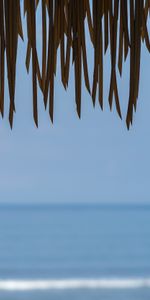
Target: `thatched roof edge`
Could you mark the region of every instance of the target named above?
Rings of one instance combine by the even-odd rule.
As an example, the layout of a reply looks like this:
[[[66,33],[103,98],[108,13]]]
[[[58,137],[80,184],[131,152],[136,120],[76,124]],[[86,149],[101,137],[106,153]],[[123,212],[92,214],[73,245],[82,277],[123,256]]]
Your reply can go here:
[[[143,41],[150,52],[150,43],[147,23],[150,10],[150,0],[144,0],[75,0],[24,0],[24,12],[26,19],[28,41],[27,42],[26,67],[28,72],[31,63],[32,71],[33,97],[33,115],[35,123],[38,127],[37,84],[43,93],[43,98],[45,107],[49,106],[49,115],[53,123],[54,95],[54,82],[57,65],[57,53],[60,46],[61,66],[61,78],[64,88],[67,89],[69,78],[69,72],[72,52],[75,78],[75,99],[78,116],[80,117],[81,113],[81,88],[82,68],[84,75],[84,82],[86,87],[92,98],[93,105],[95,105],[96,95],[98,93],[99,104],[103,110],[103,58],[109,45],[111,60],[111,74],[108,101],[111,109],[114,98],[117,112],[120,118],[122,117],[118,92],[117,81],[117,68],[122,76],[122,66],[128,55],[130,56],[130,75],[128,107],[126,121],[128,129],[132,123],[133,117],[133,112],[136,108],[139,91],[140,63],[141,57],[141,44]],[[16,59],[17,60],[18,39],[19,35],[23,40],[23,35],[21,15],[21,4],[20,0],[0,0],[0,110],[2,117],[4,114],[4,104],[5,56],[6,56],[7,72],[10,100],[9,121],[12,128],[13,123],[13,116],[15,108]],[[91,42],[94,48],[94,58],[93,83],[89,80],[85,26],[87,20]],[[40,66],[37,52],[36,41],[36,11],[37,7],[41,9],[42,25],[42,65]]]

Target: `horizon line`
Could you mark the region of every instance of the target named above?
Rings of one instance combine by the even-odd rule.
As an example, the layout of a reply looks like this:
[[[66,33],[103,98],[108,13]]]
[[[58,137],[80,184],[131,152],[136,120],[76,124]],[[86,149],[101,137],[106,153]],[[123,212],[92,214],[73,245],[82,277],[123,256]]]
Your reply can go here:
[[[130,201],[124,202],[86,202],[56,202],[44,202],[44,201],[39,202],[31,201],[33,202],[25,201],[21,202],[17,201],[5,201],[7,202],[2,201],[2,203],[0,200],[0,206],[79,206],[86,206],[84,207],[90,206],[88,207],[97,206],[97,207],[99,206],[103,207],[108,206],[108,207],[113,206],[150,206],[150,202],[146,201],[142,202],[134,202],[136,201],[128,202]]]

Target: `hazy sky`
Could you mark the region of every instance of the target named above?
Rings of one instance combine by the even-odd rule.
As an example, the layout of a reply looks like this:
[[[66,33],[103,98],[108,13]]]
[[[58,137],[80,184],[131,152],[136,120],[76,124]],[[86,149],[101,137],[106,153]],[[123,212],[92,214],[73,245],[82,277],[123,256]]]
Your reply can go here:
[[[26,46],[21,42],[19,42],[19,51],[17,64],[16,105],[17,114],[14,117],[14,126],[13,131],[10,130],[8,122],[8,106],[5,107],[5,116],[4,120],[0,120],[0,202],[17,202],[21,203],[26,202],[30,203],[49,202],[47,203],[66,202],[94,202],[98,203],[105,202],[150,202],[150,95],[150,86],[149,81],[150,57],[144,50],[143,52],[139,100],[133,126],[128,132],[124,121],[120,121],[116,113],[115,104],[113,107],[113,112],[110,112],[107,102],[108,88],[104,95],[104,112],[102,113],[97,101],[96,109],[93,109],[91,100],[84,88],[82,98],[82,117],[79,122],[75,109],[74,96],[73,71],[71,75],[69,88],[67,94],[60,85],[59,73],[55,83],[55,102],[54,125],[49,122],[48,111],[44,111],[42,96],[38,91],[39,115],[39,129],[37,130],[33,122],[32,115],[32,89],[30,75],[26,75],[24,64]],[[125,118],[127,99],[128,101],[128,77],[127,73],[128,65],[128,61],[124,69],[124,75],[122,81],[119,81],[119,90],[124,118]],[[109,62],[106,62],[105,87],[107,88],[109,84]],[[89,59],[89,69],[92,70],[92,48],[88,50]],[[5,98],[8,98],[7,85]]]

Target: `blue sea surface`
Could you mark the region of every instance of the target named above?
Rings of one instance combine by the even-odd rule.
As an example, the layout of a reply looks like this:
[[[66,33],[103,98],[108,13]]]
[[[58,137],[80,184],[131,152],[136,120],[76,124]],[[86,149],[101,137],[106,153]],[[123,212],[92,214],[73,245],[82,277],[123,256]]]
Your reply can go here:
[[[146,300],[150,299],[150,206],[146,205],[0,205],[0,300],[11,299],[11,300],[34,299],[40,300],[55,299],[61,300],[74,299],[78,300],[83,299],[92,300],[96,299],[123,300]],[[46,287],[40,288],[43,283],[48,285]],[[95,286],[91,287],[91,279]]]

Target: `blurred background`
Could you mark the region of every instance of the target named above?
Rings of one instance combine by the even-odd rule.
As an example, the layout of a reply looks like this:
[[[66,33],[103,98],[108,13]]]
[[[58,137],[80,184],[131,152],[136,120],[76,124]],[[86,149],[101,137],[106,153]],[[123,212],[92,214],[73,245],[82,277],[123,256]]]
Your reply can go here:
[[[8,121],[8,108],[6,104],[4,120],[0,119],[0,299],[56,299],[149,299],[150,295],[150,191],[149,187],[150,169],[149,155],[150,151],[150,134],[149,117],[150,109],[148,75],[148,71],[150,67],[150,59],[143,46],[142,48],[141,76],[139,100],[133,124],[129,132],[125,124],[125,118],[128,98],[129,68],[129,60],[124,66],[123,77],[119,82],[119,93],[122,105],[123,121],[118,118],[114,107],[110,113],[107,102],[110,73],[109,49],[105,59],[104,88],[104,112],[99,108],[98,99],[94,110],[90,98],[83,86],[82,97],[82,110],[81,121],[77,117],[74,98],[74,73],[72,67],[68,89],[66,93],[60,83],[59,59],[55,87],[54,124],[50,123],[48,112],[44,108],[42,96],[38,90],[39,120],[39,129],[35,127],[32,118],[32,108],[31,101],[32,97],[31,72],[27,76],[25,68],[25,56],[26,50],[23,42],[19,40],[19,48],[17,64],[16,99],[16,111],[13,128],[11,132]],[[41,45],[40,36],[41,31],[40,16],[36,15],[39,26],[37,43],[40,54]],[[92,78],[92,54],[93,48],[89,47],[88,52],[89,70]],[[5,91],[5,96],[9,103],[8,88],[6,84]],[[25,38],[26,40],[26,29],[24,25]],[[87,44],[89,38],[87,33]]]

